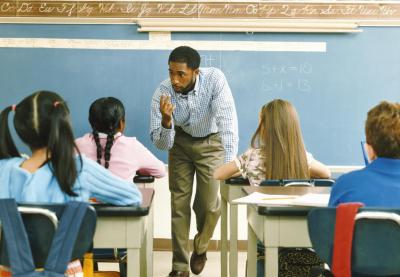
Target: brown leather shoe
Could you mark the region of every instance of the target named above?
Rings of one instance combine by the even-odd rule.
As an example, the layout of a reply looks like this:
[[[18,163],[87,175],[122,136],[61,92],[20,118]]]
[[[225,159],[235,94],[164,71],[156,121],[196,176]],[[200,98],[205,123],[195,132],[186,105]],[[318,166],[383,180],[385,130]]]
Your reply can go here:
[[[189,271],[181,271],[173,270],[169,273],[168,277],[189,277]]]
[[[207,261],[206,252],[205,252],[202,254],[197,254],[196,251],[193,251],[190,260],[190,266],[191,272],[197,275],[201,273],[204,268],[206,261]]]

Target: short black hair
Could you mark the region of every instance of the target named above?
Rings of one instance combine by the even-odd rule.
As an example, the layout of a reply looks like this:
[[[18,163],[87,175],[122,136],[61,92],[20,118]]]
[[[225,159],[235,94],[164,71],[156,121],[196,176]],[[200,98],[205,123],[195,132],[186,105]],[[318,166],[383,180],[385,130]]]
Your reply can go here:
[[[199,68],[201,59],[199,53],[194,49],[190,47],[186,46],[179,46],[172,51],[169,56],[168,63],[173,62],[186,63],[188,67],[194,70]]]

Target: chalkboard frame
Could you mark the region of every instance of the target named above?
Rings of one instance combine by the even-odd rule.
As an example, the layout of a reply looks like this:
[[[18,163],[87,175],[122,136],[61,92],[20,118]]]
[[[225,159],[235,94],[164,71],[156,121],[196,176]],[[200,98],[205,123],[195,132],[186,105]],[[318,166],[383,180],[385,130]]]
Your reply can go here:
[[[69,23],[73,22],[80,23],[138,23],[147,27],[151,26],[157,26],[159,30],[167,30],[160,27],[176,27],[176,21],[165,20],[157,21],[148,21],[144,19],[186,19],[179,29],[173,31],[212,31],[212,28],[206,29],[207,21],[210,26],[210,20],[221,20],[228,25],[241,26],[249,20],[255,20],[246,28],[257,31],[254,25],[261,24],[258,28],[260,32],[277,31],[284,32],[295,31],[293,19],[298,24],[306,24],[300,29],[304,32],[311,31],[315,28],[324,30],[324,26],[331,29],[341,29],[342,24],[354,24],[358,26],[400,26],[400,4],[393,1],[295,1],[220,1],[216,0],[210,1],[204,0],[193,2],[170,0],[142,1],[118,1],[38,0],[5,0],[0,5],[0,22],[26,23],[33,22],[58,23]],[[215,28],[218,32],[221,29]],[[274,23],[279,25],[274,27]],[[309,30],[304,26],[309,26]],[[146,29],[151,31],[156,29]],[[201,27],[196,29],[192,27]]]

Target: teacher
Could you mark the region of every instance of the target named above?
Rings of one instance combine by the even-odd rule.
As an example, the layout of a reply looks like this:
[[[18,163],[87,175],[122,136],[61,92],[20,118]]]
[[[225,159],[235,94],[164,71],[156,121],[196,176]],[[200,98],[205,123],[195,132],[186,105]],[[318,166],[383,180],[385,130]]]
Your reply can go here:
[[[179,46],[171,52],[168,60],[169,78],[160,83],[153,96],[151,106],[151,118],[150,135],[153,142],[159,149],[168,150],[169,188],[171,195],[171,213],[172,249],[173,253],[172,270],[168,276],[173,277],[189,277],[189,236],[191,212],[190,207],[191,199],[194,188],[194,176],[196,176],[196,187],[193,208],[196,216],[197,232],[194,238],[193,250],[190,260],[190,269],[195,274],[201,273],[207,260],[206,253],[208,245],[220,215],[219,181],[213,178],[213,171],[224,162],[228,162],[234,159],[237,153],[238,139],[237,115],[232,94],[226,79],[222,71],[216,68],[199,68],[200,62],[200,54],[195,50],[186,46]]]

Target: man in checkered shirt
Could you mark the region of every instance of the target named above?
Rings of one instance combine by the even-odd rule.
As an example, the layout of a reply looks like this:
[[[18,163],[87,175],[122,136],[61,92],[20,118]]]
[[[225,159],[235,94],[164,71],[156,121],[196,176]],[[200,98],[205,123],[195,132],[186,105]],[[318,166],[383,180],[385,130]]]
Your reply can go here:
[[[213,179],[213,171],[224,162],[228,162],[234,159],[237,153],[238,143],[238,128],[236,111],[232,94],[226,79],[222,71],[216,68],[199,68],[200,62],[200,57],[197,51],[187,46],[180,46],[171,52],[168,60],[169,72],[169,78],[161,83],[153,95],[151,106],[151,120],[150,133],[153,143],[160,149],[169,150],[169,187],[171,194],[172,237],[173,259],[172,270],[168,276],[173,277],[189,277],[189,236],[191,211],[190,204],[193,188],[194,175],[196,178],[196,189],[193,207],[196,217],[197,233],[194,239],[194,250],[190,259],[190,269],[194,274],[198,274],[204,269],[207,248],[220,215],[219,182]]]

